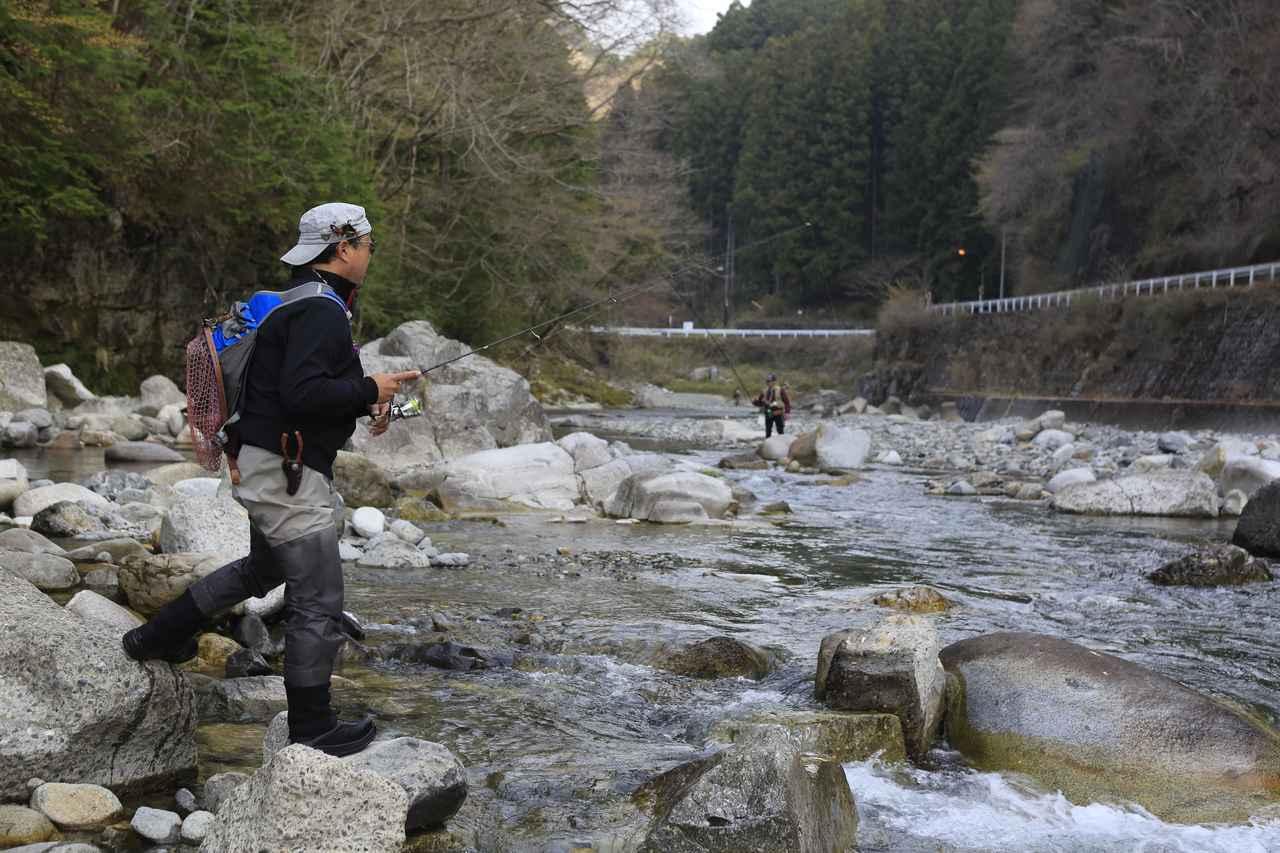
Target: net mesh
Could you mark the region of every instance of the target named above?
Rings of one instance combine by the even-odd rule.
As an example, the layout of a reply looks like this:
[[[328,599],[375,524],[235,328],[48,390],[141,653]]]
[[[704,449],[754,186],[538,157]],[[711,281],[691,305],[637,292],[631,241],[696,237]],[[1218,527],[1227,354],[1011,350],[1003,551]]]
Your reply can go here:
[[[187,401],[187,417],[191,430],[194,449],[199,464],[211,471],[219,471],[222,461],[223,449],[216,437],[226,420],[220,379],[214,355],[203,331],[188,343],[186,350],[186,366],[185,370]]]

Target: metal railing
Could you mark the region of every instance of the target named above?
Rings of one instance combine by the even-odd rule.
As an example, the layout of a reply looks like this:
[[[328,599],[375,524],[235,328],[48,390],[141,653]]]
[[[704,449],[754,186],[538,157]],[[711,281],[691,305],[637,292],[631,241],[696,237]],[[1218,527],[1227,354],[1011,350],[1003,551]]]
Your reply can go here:
[[[1188,289],[1250,287],[1259,281],[1276,281],[1280,276],[1280,262],[1155,278],[1048,293],[1004,298],[940,304],[930,306],[930,310],[944,315],[1008,313],[1071,305],[1084,299],[1114,299],[1128,296],[1156,295]]]
[[[663,337],[667,338],[721,336],[729,337],[806,338],[862,336],[875,335],[875,329],[764,329],[684,328],[591,326],[586,330],[594,334],[615,334],[625,336]]]

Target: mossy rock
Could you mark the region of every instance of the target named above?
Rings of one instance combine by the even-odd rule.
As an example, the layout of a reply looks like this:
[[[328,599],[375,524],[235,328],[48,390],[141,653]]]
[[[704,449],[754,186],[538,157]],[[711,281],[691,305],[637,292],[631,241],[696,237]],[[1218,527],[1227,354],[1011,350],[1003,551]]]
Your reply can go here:
[[[868,760],[876,756],[883,761],[893,763],[906,761],[905,745],[900,719],[891,714],[825,712],[780,712],[756,714],[746,718],[721,720],[712,727],[708,739],[731,744],[766,727],[777,727],[786,731],[788,737],[803,751],[828,755],[840,763]]]
[[[878,595],[872,599],[872,603],[879,606],[917,614],[935,613],[944,612],[954,606],[951,601],[929,586],[914,586],[889,591]]]
[[[759,648],[731,637],[720,636],[698,642],[663,656],[655,662],[655,666],[677,674],[695,678],[712,679],[734,677],[744,677],[758,680],[766,676],[773,668],[773,661],[768,653]]]
[[[400,519],[415,523],[424,523],[448,521],[452,517],[433,503],[423,497],[413,496],[405,496],[396,501],[394,508],[396,516]]]

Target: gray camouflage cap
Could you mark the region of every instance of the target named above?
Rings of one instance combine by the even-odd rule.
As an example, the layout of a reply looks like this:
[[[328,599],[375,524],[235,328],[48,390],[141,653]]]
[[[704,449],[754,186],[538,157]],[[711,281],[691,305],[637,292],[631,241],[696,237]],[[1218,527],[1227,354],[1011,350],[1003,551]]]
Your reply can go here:
[[[362,206],[347,203],[333,202],[313,207],[301,216],[299,224],[299,236],[297,244],[280,258],[284,263],[294,266],[300,266],[313,260],[329,245],[345,240],[350,240],[371,233],[372,227]]]

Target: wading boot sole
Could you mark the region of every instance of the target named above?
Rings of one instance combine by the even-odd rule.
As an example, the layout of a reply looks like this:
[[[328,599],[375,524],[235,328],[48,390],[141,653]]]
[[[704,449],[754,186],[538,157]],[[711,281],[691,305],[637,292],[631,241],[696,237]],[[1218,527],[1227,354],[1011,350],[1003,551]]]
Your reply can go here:
[[[358,721],[340,722],[328,731],[313,738],[292,741],[337,757],[347,756],[361,751],[373,741],[376,731],[372,716],[367,716]]]
[[[127,655],[131,658],[138,661],[159,660],[175,664],[182,663],[196,657],[198,652],[198,644],[195,638],[189,638],[178,645],[160,649],[154,649],[147,646],[142,637],[140,628],[136,628],[124,634],[122,638],[122,646]]]

